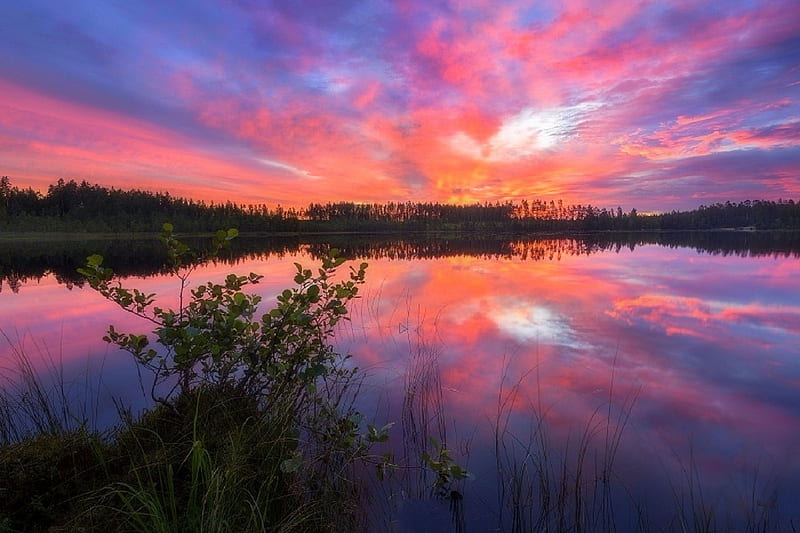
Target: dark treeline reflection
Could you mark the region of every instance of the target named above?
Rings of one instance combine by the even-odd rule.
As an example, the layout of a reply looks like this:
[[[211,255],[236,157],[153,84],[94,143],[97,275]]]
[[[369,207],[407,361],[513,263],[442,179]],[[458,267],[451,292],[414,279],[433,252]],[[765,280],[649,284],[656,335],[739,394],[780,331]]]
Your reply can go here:
[[[700,232],[616,233],[603,233],[566,237],[531,237],[500,235],[423,235],[407,236],[359,235],[276,237],[240,237],[216,260],[233,265],[248,259],[279,258],[290,254],[303,253],[318,259],[335,247],[347,259],[378,259],[419,260],[461,256],[481,257],[489,259],[517,259],[537,261],[559,260],[563,256],[586,255],[608,251],[634,250],[637,246],[648,245],[695,248],[698,252],[718,255],[800,257],[800,232],[761,232]],[[49,273],[70,289],[74,286],[83,286],[83,281],[76,271],[90,254],[100,254],[120,277],[157,275],[167,273],[166,254],[160,241],[153,239],[121,239],[6,242],[0,249],[0,292],[5,288],[16,293],[23,284],[38,281]],[[194,250],[202,250],[208,243],[208,239],[192,238],[185,240]]]

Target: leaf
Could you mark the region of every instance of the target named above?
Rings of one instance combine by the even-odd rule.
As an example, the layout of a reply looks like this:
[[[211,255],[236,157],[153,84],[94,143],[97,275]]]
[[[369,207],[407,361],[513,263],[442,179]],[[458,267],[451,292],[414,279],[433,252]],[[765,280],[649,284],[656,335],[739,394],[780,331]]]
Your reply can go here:
[[[280,470],[285,473],[291,473],[296,472],[299,468],[301,464],[301,457],[299,451],[295,451],[291,457],[282,461],[280,466]]]
[[[174,225],[168,222],[165,222],[162,226],[162,230],[166,233],[171,234],[174,230]]]
[[[307,292],[309,297],[312,301],[312,302],[316,302],[319,298],[319,294],[320,290],[319,286],[315,285],[312,285],[308,288]]]

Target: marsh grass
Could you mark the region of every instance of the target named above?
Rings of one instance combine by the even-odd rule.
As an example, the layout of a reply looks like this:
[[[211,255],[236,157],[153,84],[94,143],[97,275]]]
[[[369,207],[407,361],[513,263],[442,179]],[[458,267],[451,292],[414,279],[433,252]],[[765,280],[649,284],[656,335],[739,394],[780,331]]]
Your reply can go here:
[[[438,443],[442,447],[447,448],[447,427],[444,410],[441,377],[438,363],[439,353],[435,344],[428,341],[424,334],[424,323],[412,328],[406,327],[404,333],[409,336],[409,344],[412,348],[407,370],[404,377],[404,391],[401,410],[401,421],[403,452],[403,464],[416,466],[419,468],[407,468],[403,471],[408,494],[412,497],[419,498],[432,495],[434,486],[429,469],[423,468],[419,461],[430,448],[432,441]]]
[[[610,362],[608,381],[594,409],[582,420],[576,421],[566,436],[556,422],[558,414],[545,400],[539,365],[513,376],[510,357],[503,361],[491,431],[493,437],[494,481],[478,480],[496,486],[496,502],[486,501],[482,491],[468,480],[453,485],[454,490],[441,494],[434,490],[435,472],[419,456],[432,452],[431,439],[440,441],[443,449],[455,442],[454,436],[468,428],[448,417],[448,402],[458,400],[443,388],[440,361],[444,353],[437,336],[425,331],[425,318],[419,314],[416,321],[405,319],[397,333],[406,339],[409,357],[403,378],[404,390],[400,414],[403,457],[401,470],[384,493],[389,500],[446,499],[451,509],[449,529],[457,532],[470,530],[470,518],[495,513],[493,525],[482,518],[479,528],[492,527],[498,531],[525,532],[709,532],[726,531],[757,532],[798,531],[793,519],[780,516],[776,483],[757,469],[728,477],[723,495],[710,498],[689,439],[688,452],[675,453],[675,457],[648,456],[647,442],[634,443],[640,438],[631,422],[642,390],[618,383],[616,355]],[[638,462],[664,468],[664,476],[646,480],[628,475]],[[474,442],[466,438],[453,455],[454,462],[469,467]],[[395,515],[392,525],[403,524],[400,504],[383,509]],[[638,447],[643,457],[632,463],[623,455]],[[417,507],[417,512],[430,515],[431,507]],[[676,462],[680,476],[670,478],[667,466],[674,475]]]
[[[0,329],[0,339],[7,347],[9,356],[0,370],[0,445],[16,442],[33,435],[46,435],[55,436],[71,432],[85,427],[90,423],[92,411],[93,385],[88,382],[89,372],[84,374],[84,381],[66,378],[60,354],[56,357],[47,348],[34,343],[35,359],[43,364],[45,368],[37,369],[33,363],[33,358],[28,356],[26,344],[28,340],[17,335],[14,339],[6,332]]]
[[[4,369],[0,403],[0,531],[186,531],[339,531],[354,524],[359,510],[358,482],[352,468],[367,449],[359,439],[360,426],[349,401],[358,390],[358,379],[326,382],[316,394],[326,402],[298,402],[299,389],[270,400],[268,410],[263,399],[221,386],[196,387],[137,415],[121,408],[119,425],[103,431],[94,428],[82,402],[74,403],[72,390],[64,372],[38,371],[22,345],[15,344],[12,351],[16,367]]]
[[[119,520],[119,529],[130,531],[261,531],[269,529],[280,531],[302,530],[325,516],[306,502],[303,494],[292,487],[292,477],[281,468],[282,463],[298,446],[297,436],[287,433],[287,423],[262,411],[253,399],[229,390],[202,389],[179,396],[172,409],[160,405],[140,419],[127,421],[115,440],[113,454],[131,459],[126,477],[103,487],[91,495],[95,503],[87,511],[95,516],[109,516]]]
[[[0,331],[1,340],[7,344],[9,356],[0,372],[0,503],[0,531],[14,531],[18,524],[33,524],[33,530],[37,525],[61,521],[77,503],[77,496],[103,476],[103,463],[100,451],[104,445],[104,434],[92,428],[95,396],[87,373],[81,378],[67,380],[60,358],[56,359],[50,352],[35,344],[36,360],[44,364],[44,368],[37,369],[27,352],[25,338],[12,339],[8,333]]]
[[[626,478],[618,463],[626,440],[639,437],[629,425],[642,389],[621,395],[615,386],[616,359],[612,362],[605,400],[559,444],[554,435],[552,420],[554,414],[543,402],[538,366],[511,381],[506,361],[498,393],[494,432],[499,518],[499,530],[517,532],[616,532],[680,532],[684,533],[798,531],[797,516],[781,516],[777,482],[757,467],[724,475],[712,486],[700,467],[692,440],[688,438],[686,450],[673,450],[673,457],[659,457],[642,445],[640,461],[664,468],[663,476],[638,481]],[[529,423],[521,424],[522,430],[512,428],[511,419],[519,402],[526,402],[523,411],[531,413]],[[659,495],[657,501],[641,492],[642,482]],[[536,380],[532,388],[524,386],[532,376]],[[797,500],[796,494],[784,494],[791,499]]]
[[[615,465],[621,442],[638,393],[631,394],[619,401],[614,397],[614,372],[612,367],[606,402],[595,408],[581,428],[568,436],[562,446],[556,446],[550,435],[549,423],[550,411],[542,402],[538,367],[524,373],[509,385],[508,364],[506,360],[498,391],[494,427],[494,452],[498,482],[499,521],[502,529],[516,532],[539,531],[614,531],[619,529],[615,495],[627,493],[616,473]],[[516,404],[526,402],[526,411],[531,413],[525,434],[513,429],[510,422]],[[532,374],[536,377],[535,397],[531,398],[525,394],[523,385]],[[629,524],[621,530],[631,529]]]
[[[665,521],[668,526],[662,530],[693,532],[740,531],[750,533],[780,531],[800,532],[800,523],[796,514],[798,498],[797,494],[779,492],[777,479],[765,472],[762,465],[756,465],[738,472],[731,472],[722,494],[711,494],[698,464],[696,446],[691,442],[687,442],[685,453],[674,452],[674,460],[678,467],[678,474],[674,480],[665,475],[673,499],[669,515]],[[795,516],[782,516],[781,511],[781,496],[787,497],[790,505],[794,504]]]
[[[495,529],[514,532],[674,531],[687,532],[740,531],[750,532],[797,531],[795,522],[782,520],[778,512],[779,496],[768,477],[754,469],[740,487],[737,502],[709,499],[692,447],[678,477],[669,481],[672,500],[662,501],[657,514],[621,476],[618,463],[625,439],[631,437],[630,422],[639,393],[620,395],[613,364],[606,393],[585,422],[579,423],[562,444],[553,428],[554,412],[544,401],[538,366],[513,377],[506,359],[500,381],[492,425],[497,494],[496,503],[480,501],[470,480],[449,478],[444,492],[432,463],[469,466],[471,439],[458,440],[458,428],[449,420],[440,367],[441,346],[426,332],[422,316],[415,327],[409,319],[398,331],[410,348],[400,412],[400,442],[387,443],[401,453],[382,482],[374,476],[380,460],[367,449],[361,437],[362,420],[355,409],[363,384],[361,375],[321,382],[317,392],[325,402],[305,402],[298,399],[307,389],[269,399],[269,410],[259,399],[230,387],[199,387],[180,394],[174,400],[136,415],[121,408],[121,424],[106,431],[97,430],[91,419],[97,400],[75,400],[92,380],[69,380],[54,358],[44,372],[36,368],[23,343],[2,336],[13,347],[14,367],[4,369],[0,406],[0,532],[21,531],[280,531],[396,530],[403,501],[428,501],[447,510],[450,531],[470,531],[470,515],[479,506],[490,505],[496,514]],[[518,424],[521,404],[530,417],[526,424]]]

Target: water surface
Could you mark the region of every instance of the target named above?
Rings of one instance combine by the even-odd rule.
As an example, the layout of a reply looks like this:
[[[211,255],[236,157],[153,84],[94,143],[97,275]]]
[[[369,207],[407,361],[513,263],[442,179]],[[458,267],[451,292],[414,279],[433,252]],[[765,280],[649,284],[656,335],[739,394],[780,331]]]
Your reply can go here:
[[[565,461],[572,469],[584,452],[585,472],[570,474],[589,495],[613,494],[613,515],[622,531],[644,521],[661,525],[703,509],[712,509],[718,524],[740,527],[755,515],[768,515],[772,525],[800,519],[800,265],[794,237],[771,237],[766,245],[752,235],[711,237],[705,234],[690,241],[662,235],[654,245],[641,238],[533,239],[339,240],[343,252],[370,262],[363,296],[352,309],[352,319],[334,341],[368,374],[361,399],[364,414],[380,423],[394,421],[393,436],[398,455],[412,456],[428,434],[446,442],[457,462],[466,465],[475,478],[453,485],[462,495],[467,530],[509,529],[536,520],[534,489],[513,492],[514,483],[535,485],[534,469],[545,441],[552,468]],[[100,340],[109,323],[127,331],[148,332],[148,325],[123,312],[80,283],[71,271],[77,259],[44,245],[31,260],[13,262],[22,252],[5,259],[0,305],[0,366],[13,367],[13,348],[24,349],[41,369],[60,364],[77,392],[86,387],[85,375],[92,375],[91,386],[139,407],[146,405],[134,366],[127,357]],[[284,241],[260,248],[250,241],[226,261],[199,266],[190,278],[195,284],[222,279],[227,272],[263,274],[265,280],[255,288],[268,302],[292,281],[295,261],[312,267],[330,243]],[[162,259],[129,243],[106,243],[104,251],[131,286],[160,294],[165,305],[177,298],[177,282],[160,273]],[[416,477],[393,499],[388,511],[401,529],[450,524],[446,506],[419,504],[432,480]],[[93,408],[100,420],[114,420],[113,404],[99,400]]]

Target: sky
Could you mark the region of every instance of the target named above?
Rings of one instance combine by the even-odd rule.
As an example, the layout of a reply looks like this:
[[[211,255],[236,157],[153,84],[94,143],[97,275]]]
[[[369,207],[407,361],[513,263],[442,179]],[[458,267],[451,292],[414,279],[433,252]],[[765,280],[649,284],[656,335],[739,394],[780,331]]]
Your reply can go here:
[[[147,189],[202,200],[292,206],[331,201],[377,202],[408,201],[462,203],[541,199],[652,211],[694,208],[702,204],[749,199],[800,199],[800,13],[795,0],[657,1],[612,0],[464,1],[407,0],[387,1],[150,1],[30,0],[0,3],[0,170],[14,185],[44,190],[58,178],[84,180],[110,187]]]

